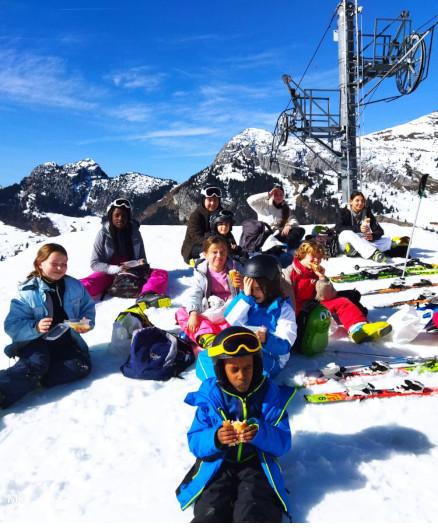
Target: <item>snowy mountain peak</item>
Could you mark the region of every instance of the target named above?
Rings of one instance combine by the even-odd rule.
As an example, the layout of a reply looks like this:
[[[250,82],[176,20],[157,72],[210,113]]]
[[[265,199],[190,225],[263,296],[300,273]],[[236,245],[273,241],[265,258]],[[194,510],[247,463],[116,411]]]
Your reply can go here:
[[[173,181],[156,178],[138,173],[130,173],[110,178],[93,159],[88,158],[76,162],[59,165],[53,161],[37,166],[19,185],[12,195],[8,188],[0,189],[0,218],[7,223],[19,227],[29,228],[35,231],[53,235],[59,234],[57,229],[47,214],[52,213],[70,216],[83,216],[89,214],[101,215],[105,213],[108,203],[119,196],[126,196],[130,198],[136,211],[140,212],[148,206],[162,198],[164,194],[177,184]]]
[[[89,158],[84,159],[73,163],[68,163],[62,166],[70,177],[74,177],[85,171],[90,175],[92,179],[96,178],[100,178],[104,174],[101,168],[93,159]]]

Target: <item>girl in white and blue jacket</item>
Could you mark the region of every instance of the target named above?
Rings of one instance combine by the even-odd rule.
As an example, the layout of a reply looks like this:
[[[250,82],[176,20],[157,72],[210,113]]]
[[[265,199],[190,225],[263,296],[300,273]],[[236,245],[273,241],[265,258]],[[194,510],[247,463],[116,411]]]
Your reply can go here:
[[[243,290],[231,301],[224,314],[226,321],[231,325],[238,325],[251,328],[258,336],[262,344],[264,371],[272,377],[276,376],[289,360],[291,347],[295,341],[297,332],[295,313],[290,303],[289,299],[285,299],[281,289],[280,279],[281,275],[276,259],[272,256],[267,254],[261,254],[253,257],[245,264],[243,271]]]
[[[12,343],[5,348],[6,356],[20,358],[13,366],[0,372],[0,407],[8,407],[26,394],[40,385],[48,387],[73,381],[87,376],[92,368],[87,344],[81,335],[95,326],[95,305],[86,290],[78,280],[66,275],[68,257],[65,249],[58,244],[49,243],[40,248],[34,261],[34,269],[28,276],[26,281],[20,284],[17,297],[12,299],[9,312],[4,323],[5,332],[11,337]],[[74,330],[63,324],[65,320],[81,320]]]

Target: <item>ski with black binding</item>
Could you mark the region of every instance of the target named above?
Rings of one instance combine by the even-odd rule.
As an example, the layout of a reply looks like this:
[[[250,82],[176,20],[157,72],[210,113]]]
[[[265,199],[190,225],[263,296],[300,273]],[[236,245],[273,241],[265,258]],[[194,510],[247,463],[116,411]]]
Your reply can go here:
[[[420,373],[427,373],[438,372],[438,356],[427,358],[404,358],[399,361],[388,362],[379,360],[374,361],[368,365],[341,366],[334,363],[331,363],[316,372],[307,371],[301,381],[301,385],[305,387],[323,384],[331,380],[338,381],[345,381],[355,377],[362,377],[383,375],[389,373],[398,373],[407,374],[411,372]]]
[[[414,305],[431,304],[435,305],[438,304],[438,294],[431,292],[429,293],[424,293],[418,296],[417,298],[398,301],[385,305],[379,305],[375,307],[382,308],[387,308],[396,307],[404,305]]]
[[[386,288],[380,288],[365,292],[361,294],[362,296],[382,294],[391,293],[395,293],[411,289],[420,288],[424,287],[425,288],[438,287],[438,282],[434,283],[427,279],[422,279],[417,283],[411,284],[405,285],[407,284],[400,283],[400,284],[395,281],[392,284]]]
[[[381,267],[377,267],[366,269],[362,269],[354,273],[342,273],[338,275],[329,277],[330,280],[334,283],[354,282],[359,281],[401,277],[403,274],[403,269],[392,265]],[[406,269],[405,276],[430,275],[438,273],[438,264],[428,264],[427,266],[423,264],[417,264],[413,266],[408,266]]]
[[[363,384],[362,386],[348,387],[344,391],[305,395],[306,402],[314,404],[329,403],[333,403],[345,401],[361,401],[369,399],[384,398],[403,396],[429,396],[438,394],[438,387],[429,387],[416,380],[404,379],[402,383],[394,387],[379,389],[370,383]]]

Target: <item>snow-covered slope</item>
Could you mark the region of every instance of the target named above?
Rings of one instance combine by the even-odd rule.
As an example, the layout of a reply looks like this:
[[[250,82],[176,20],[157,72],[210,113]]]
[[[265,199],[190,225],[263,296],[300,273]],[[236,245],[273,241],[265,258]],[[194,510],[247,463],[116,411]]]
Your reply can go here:
[[[423,173],[429,173],[431,178],[438,180],[438,172],[437,168],[438,158],[438,111],[437,111],[404,124],[367,135],[362,138],[363,158],[364,162],[375,167],[388,174],[397,175],[401,178],[407,174],[413,169]]]
[[[192,367],[182,378],[163,382],[138,381],[124,378],[118,369],[126,357],[109,351],[112,323],[119,311],[130,304],[129,300],[111,298],[97,304],[97,327],[85,336],[91,350],[93,370],[89,378],[78,383],[35,392],[7,411],[0,411],[0,520],[45,523],[86,521],[189,522],[192,511],[181,512],[173,492],[194,461],[187,448],[186,433],[193,416],[193,409],[183,402],[186,393],[197,389],[199,382]],[[291,496],[292,514],[295,522],[434,522],[438,517],[436,477],[438,469],[438,430],[435,420],[438,397],[411,397],[318,406],[305,404],[301,390],[293,401],[289,410],[293,441],[292,451],[280,461]],[[280,382],[291,383],[296,373],[335,361],[341,364],[368,362],[375,358],[415,354],[426,356],[436,353],[438,335],[421,335],[410,345],[395,345],[388,339],[378,343],[355,345],[349,342],[343,330],[337,329],[324,355],[311,359],[294,355],[279,378]],[[190,282],[191,270],[185,266],[179,252],[184,233],[184,227],[162,226],[141,226],[150,265],[167,269],[170,275],[169,291],[174,301],[170,309],[149,309],[149,317],[156,325],[168,329],[175,328],[174,315]],[[36,247],[31,247],[0,263],[0,320],[4,319],[17,284],[30,271]],[[69,252],[69,273],[79,278],[89,273],[89,254],[99,224],[97,219],[87,229],[68,232],[52,240],[62,243]],[[414,255],[438,263],[438,235],[418,229],[414,238]],[[373,320],[387,318],[395,310],[372,307],[408,295],[407,293],[364,297]],[[329,261],[326,266],[329,274],[351,270],[358,260],[339,257]],[[356,284],[362,292],[376,287],[376,281]],[[438,386],[438,373],[421,378],[426,382]],[[402,227],[384,225],[392,235],[402,234]],[[6,368],[11,362],[3,354],[0,358],[0,368]],[[0,346],[4,347],[10,339],[0,330]],[[398,381],[386,378],[375,383]],[[390,281],[378,281],[383,286]]]

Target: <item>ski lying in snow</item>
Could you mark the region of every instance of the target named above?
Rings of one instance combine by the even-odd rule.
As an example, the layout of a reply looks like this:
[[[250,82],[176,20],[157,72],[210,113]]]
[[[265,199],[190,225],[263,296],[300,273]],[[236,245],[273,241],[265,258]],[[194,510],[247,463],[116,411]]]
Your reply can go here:
[[[378,389],[370,383],[365,384],[361,386],[350,387],[343,391],[326,393],[305,395],[306,401],[313,404],[330,403],[345,401],[351,401],[378,398],[385,398],[399,396],[428,396],[438,394],[438,387],[430,387],[424,386],[421,382],[408,379],[404,379],[401,384],[391,388]]]
[[[421,295],[415,299],[410,299],[398,301],[385,305],[380,305],[375,307],[381,308],[385,308],[396,307],[404,305],[434,304],[434,305],[438,304],[438,294],[434,293],[426,294],[426,293]]]
[[[407,285],[403,284],[398,284],[396,281],[386,288],[380,288],[365,292],[361,294],[363,296],[381,294],[391,293],[395,293],[411,289],[417,288],[428,287],[426,288],[434,287],[438,287],[438,283],[433,283],[427,279],[422,279],[417,283]]]
[[[404,262],[400,263],[387,263],[368,265],[363,265],[355,264],[354,269],[359,271],[366,270],[374,270],[386,268],[390,267],[393,268],[404,268],[405,264]],[[406,262],[406,266],[409,267],[419,265],[427,267],[433,267],[434,265],[423,261],[418,258],[411,258]]]
[[[302,380],[301,384],[305,387],[313,385],[323,384],[331,380],[340,381],[344,381],[354,377],[371,376],[383,375],[390,372],[397,373],[407,373],[415,371],[415,373],[434,372],[438,372],[438,356],[427,358],[408,358],[395,362],[388,362],[377,360],[368,365],[344,366],[340,366],[334,363],[330,363],[317,372],[307,372]]]
[[[391,278],[399,277],[403,275],[403,269],[391,265],[382,267],[378,267],[367,269],[363,269],[354,273],[342,273],[338,275],[330,277],[328,278],[334,283],[353,282],[358,281]],[[419,264],[407,267],[406,270],[405,276],[427,275],[436,274],[438,273],[438,265],[436,264],[430,265]]]

